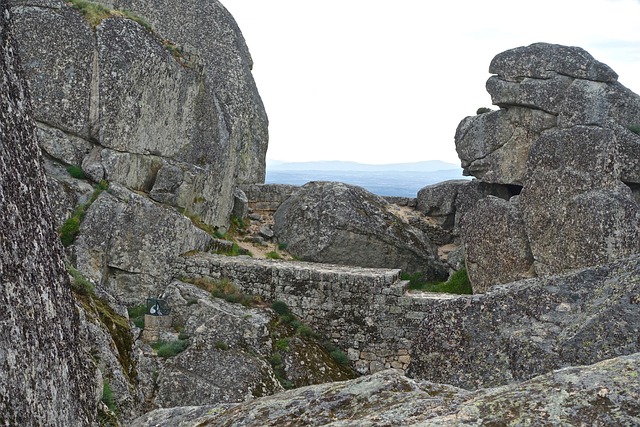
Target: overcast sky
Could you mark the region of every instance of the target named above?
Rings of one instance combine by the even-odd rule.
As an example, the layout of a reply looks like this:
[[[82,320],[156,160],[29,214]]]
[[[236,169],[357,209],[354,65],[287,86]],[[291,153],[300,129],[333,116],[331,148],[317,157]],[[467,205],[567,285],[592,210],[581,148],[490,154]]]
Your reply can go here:
[[[270,121],[268,159],[289,161],[348,160],[366,163],[395,163],[437,159],[459,163],[455,150],[454,135],[458,122],[481,107],[492,107],[485,88],[490,60],[504,50],[537,42],[547,42],[581,47],[616,71],[622,84],[640,94],[640,0],[538,0],[534,2],[519,2],[511,0],[430,2],[419,0],[221,0],[239,24],[254,61],[253,73]]]

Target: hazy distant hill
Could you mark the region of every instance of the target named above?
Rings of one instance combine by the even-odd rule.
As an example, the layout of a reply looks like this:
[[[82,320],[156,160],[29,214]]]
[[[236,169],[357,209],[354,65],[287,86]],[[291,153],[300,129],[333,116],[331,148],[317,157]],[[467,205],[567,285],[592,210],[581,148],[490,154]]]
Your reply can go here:
[[[378,195],[389,196],[415,197],[420,189],[425,186],[448,180],[464,178],[460,167],[455,164],[434,160],[421,162],[378,165],[363,164],[355,162],[333,161],[303,162],[290,163],[267,161],[266,183],[272,183],[302,185],[311,181],[337,181],[360,186]]]
[[[267,160],[267,168],[276,171],[306,171],[310,170],[323,171],[406,171],[429,172],[443,170],[460,169],[459,165],[438,160],[432,160],[408,163],[384,164],[367,164],[349,161],[322,161],[300,162],[287,162]]]

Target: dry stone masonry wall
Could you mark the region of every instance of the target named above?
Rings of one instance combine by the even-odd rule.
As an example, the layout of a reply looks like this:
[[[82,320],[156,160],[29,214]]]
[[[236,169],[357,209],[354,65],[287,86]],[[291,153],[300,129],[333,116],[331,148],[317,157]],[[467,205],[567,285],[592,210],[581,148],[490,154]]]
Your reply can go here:
[[[231,278],[235,284],[245,292],[262,296],[268,301],[280,300],[285,302],[293,312],[320,333],[330,339],[344,349],[358,371],[362,373],[371,373],[387,368],[407,369],[410,360],[409,351],[422,321],[425,317],[432,299],[447,299],[446,295],[426,297],[405,294],[407,283],[400,280],[400,270],[361,268],[299,262],[290,262],[254,259],[246,257],[230,257],[203,253],[191,256],[185,256],[176,260],[176,278],[195,278],[206,277],[214,279]]]

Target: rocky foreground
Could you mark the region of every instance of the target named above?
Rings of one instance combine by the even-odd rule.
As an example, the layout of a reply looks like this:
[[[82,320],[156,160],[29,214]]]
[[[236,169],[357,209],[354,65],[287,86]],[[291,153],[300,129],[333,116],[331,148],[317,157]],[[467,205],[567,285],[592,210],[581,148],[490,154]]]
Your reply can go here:
[[[438,426],[521,425],[611,426],[616,425],[637,425],[640,421],[640,354],[605,360],[593,365],[572,367],[551,372],[514,385],[470,391],[447,385],[410,379],[394,370],[388,370],[355,380],[301,388],[228,408],[223,407],[180,408],[156,410],[135,421],[131,427],[208,426]]]
[[[262,186],[268,122],[250,72],[251,58],[235,21],[217,0],[83,2],[0,0],[0,325],[0,425],[221,426],[338,425],[640,425],[640,97],[619,84],[615,72],[579,48],[540,43],[503,52],[492,60],[487,88],[499,109],[462,120],[455,141],[465,171],[478,179],[443,183],[422,189],[414,200],[394,200],[411,214],[359,188],[338,183],[310,183],[303,187]],[[399,270],[441,280],[466,265],[475,295],[411,293]],[[231,257],[238,249],[225,232],[236,229],[235,237],[285,250],[306,263]],[[173,310],[165,325],[139,323],[146,296],[163,295]],[[261,236],[245,235],[256,228]]]

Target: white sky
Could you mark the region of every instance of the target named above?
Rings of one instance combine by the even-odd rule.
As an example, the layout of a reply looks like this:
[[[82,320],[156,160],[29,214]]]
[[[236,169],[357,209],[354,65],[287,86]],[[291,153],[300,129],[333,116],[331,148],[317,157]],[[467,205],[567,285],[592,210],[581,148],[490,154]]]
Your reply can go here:
[[[458,163],[454,142],[455,128],[464,117],[475,114],[478,107],[492,107],[485,85],[490,59],[504,50],[537,42],[545,42],[582,47],[619,74],[619,82],[640,94],[640,0],[538,0],[534,2],[495,0],[428,1],[424,0],[221,0],[238,22],[254,61],[253,74],[270,120],[268,159],[289,161],[348,160],[366,163],[395,163],[437,159]]]

